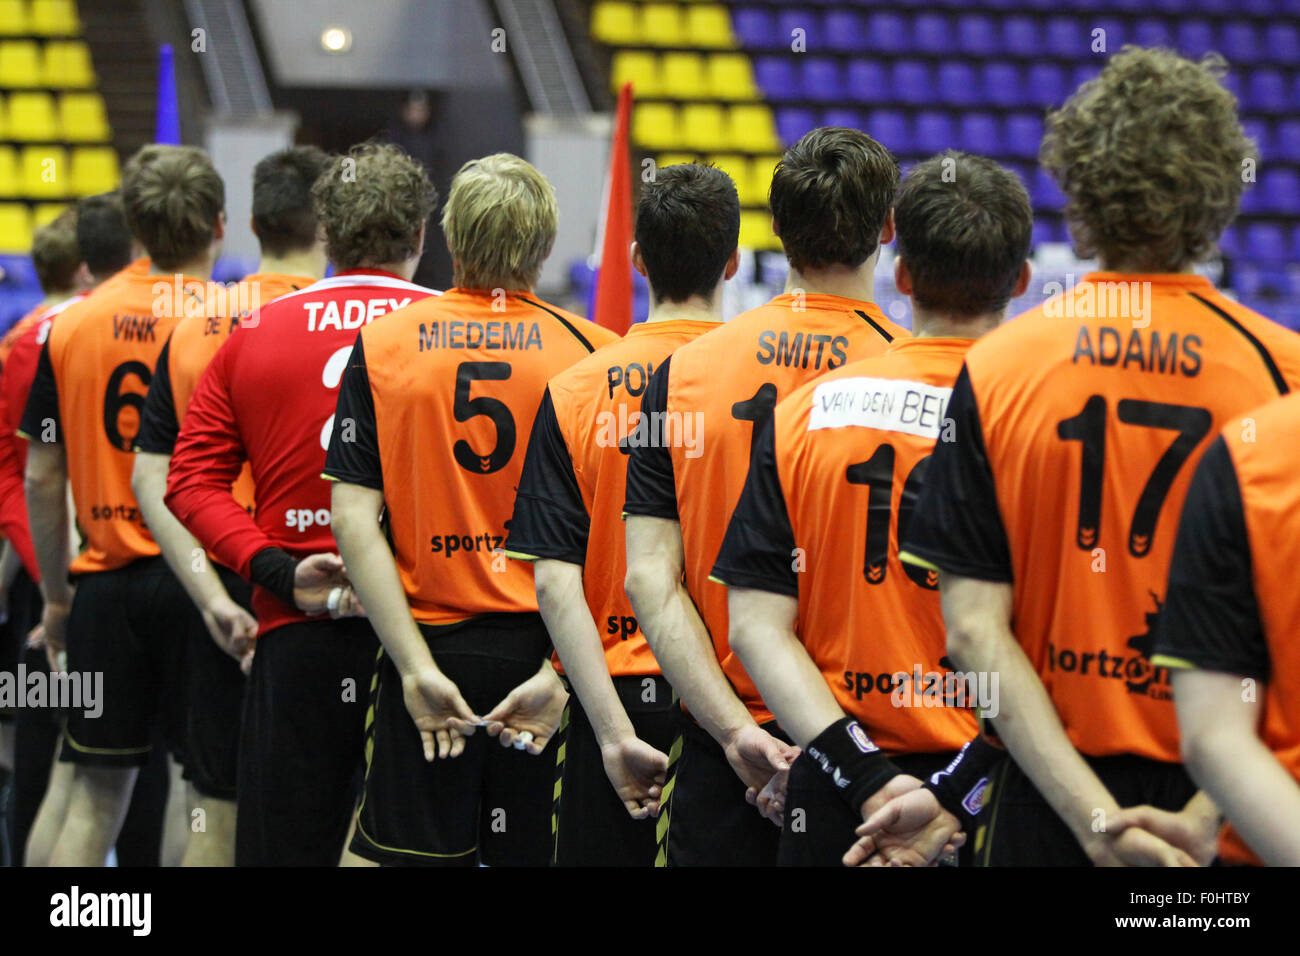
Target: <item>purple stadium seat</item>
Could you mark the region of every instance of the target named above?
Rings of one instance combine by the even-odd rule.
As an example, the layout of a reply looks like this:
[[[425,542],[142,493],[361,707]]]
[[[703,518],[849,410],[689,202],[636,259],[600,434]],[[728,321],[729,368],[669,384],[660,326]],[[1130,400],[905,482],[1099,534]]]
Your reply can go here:
[[[911,40],[905,19],[902,15],[892,12],[873,12],[868,16],[864,39],[864,47],[870,50],[895,54],[909,52]]]
[[[1034,247],[1043,243],[1063,241],[1064,235],[1064,230],[1059,221],[1054,218],[1036,217],[1033,222],[1031,237],[1031,242]]]
[[[1047,171],[1040,166],[1036,166],[1032,181],[1031,193],[1033,208],[1037,211],[1058,212],[1063,209],[1065,202],[1065,197]]]
[[[869,47],[866,35],[865,17],[857,11],[849,9],[831,9],[826,12],[825,23],[825,42],[831,50],[852,51]]]
[[[40,294],[40,283],[33,263],[29,256],[9,255],[1,255],[0,260],[0,283],[7,292],[18,290],[31,290]]]
[[[1257,117],[1248,117],[1241,120],[1244,131],[1256,144],[1261,159],[1273,159],[1271,127],[1267,120]]]
[[[1041,29],[1033,18],[1019,15],[1008,16],[1003,22],[1001,49],[1022,53],[1037,50],[1042,44],[1043,38]],[[996,51],[992,49],[979,51],[983,56]]]
[[[822,26],[822,15],[808,8],[785,8],[780,10],[777,17],[778,33],[780,38],[779,43],[788,49],[791,47],[795,30],[802,30],[806,49],[816,49],[825,42],[825,35]]]
[[[1178,50],[1189,57],[1199,57],[1215,47],[1214,33],[1213,28],[1209,21],[1197,19],[1182,20],[1178,25],[1175,45]]]
[[[1294,261],[1300,261],[1300,224],[1297,224],[1292,231],[1291,240],[1291,256]]]
[[[1234,225],[1229,225],[1220,236],[1218,244],[1220,251],[1225,258],[1235,259],[1240,255],[1241,245],[1238,226]]]
[[[1293,65],[1300,60],[1300,32],[1293,23],[1271,23],[1265,29],[1265,47],[1270,59],[1275,62]]]
[[[890,109],[877,109],[870,112],[866,118],[864,131],[896,154],[905,154],[913,151],[909,127],[906,115],[901,111]]]
[[[1018,114],[1007,116],[1005,126],[1005,150],[1008,155],[1018,157],[1033,157],[1037,156],[1043,132],[1043,124],[1041,118],[1035,114]]]
[[[1067,89],[1067,97],[1075,91],[1086,82],[1098,76],[1102,69],[1103,61],[1098,57],[1096,61],[1076,68],[1073,72],[1070,85]]]
[[[956,20],[956,45],[961,52],[971,56],[982,57],[993,55],[1003,48],[999,40],[998,32],[992,19],[985,14],[963,14]]]
[[[1001,152],[1001,137],[997,118],[989,113],[963,113],[960,117],[956,143],[957,148],[973,153],[989,156],[994,156]]]
[[[1021,72],[1015,64],[1002,61],[990,61],[983,66],[983,90],[985,102],[1000,106],[1013,106],[1022,104],[1025,94]]]
[[[1252,23],[1243,21],[1227,21],[1221,26],[1218,42],[1219,49],[1234,66],[1250,63],[1262,58],[1257,31]]]
[[[808,109],[787,107],[777,110],[776,117],[776,124],[779,137],[783,144],[789,145],[795,142],[817,125],[816,117],[813,111]]]
[[[1241,0],[1240,5],[1241,11],[1248,14],[1265,15],[1276,13],[1276,0]]]
[[[1133,27],[1131,21],[1126,21],[1113,17],[1099,17],[1094,22],[1090,19],[1086,26],[1087,41],[1086,52],[1087,56],[1100,60],[1103,52],[1107,55],[1118,52],[1125,43],[1133,41]],[[1105,47],[1104,51],[1094,52],[1094,32],[1098,29],[1104,31]]]
[[[1154,18],[1144,18],[1137,21],[1134,31],[1135,42],[1139,45],[1147,47],[1167,47],[1173,44],[1173,37],[1168,27],[1164,21]]]
[[[1289,101],[1286,79],[1281,71],[1269,68],[1253,69],[1249,75],[1246,94],[1244,98],[1249,109],[1269,112],[1283,112],[1291,109],[1292,105]]]
[[[821,102],[835,102],[844,99],[846,95],[843,71],[835,59],[820,57],[798,57],[802,64],[802,78],[803,94],[806,99]]]
[[[951,23],[946,15],[935,13],[921,13],[914,18],[912,28],[916,49],[923,52],[934,54],[950,52],[953,41]]]
[[[953,128],[951,116],[947,112],[934,110],[923,110],[916,115],[914,141],[916,150],[927,155],[939,152],[954,145]]]
[[[741,46],[748,49],[767,49],[788,44],[788,38],[784,38],[779,34],[775,15],[770,9],[757,7],[739,7],[732,10],[732,27]]]
[[[1272,144],[1276,159],[1280,160],[1300,163],[1300,119],[1285,119],[1278,124],[1275,137]]]
[[[846,69],[846,77],[845,81],[847,98],[858,103],[873,103],[889,97],[890,91],[887,72],[881,61],[856,59],[849,62]]]
[[[1081,57],[1089,52],[1091,40],[1090,29],[1075,17],[1060,16],[1049,18],[1046,25],[1045,48],[1046,52],[1062,57],[1073,58]]]
[[[831,127],[846,127],[854,129],[861,129],[863,122],[862,114],[858,111],[841,107],[826,109],[822,114],[821,125]]]
[[[934,92],[939,102],[955,106],[966,106],[981,102],[981,91],[976,70],[969,62],[956,60],[944,61],[938,66],[936,83]]]
[[[1300,174],[1290,168],[1269,168],[1264,171],[1259,180],[1258,191],[1263,195],[1264,209],[1270,212],[1291,216],[1300,214]]]
[[[1245,225],[1243,232],[1243,256],[1257,263],[1280,262],[1286,259],[1289,252],[1286,233],[1282,226],[1272,222],[1255,222]]]
[[[893,62],[892,83],[895,100],[910,105],[929,103],[932,93],[932,86],[929,69],[925,63],[913,60],[897,60]]]
[[[1058,106],[1063,102],[1067,94],[1065,74],[1063,68],[1053,63],[1034,63],[1028,67],[1024,86],[1025,92],[1024,100],[1027,104],[1041,107]]]
[[[802,87],[791,57],[779,55],[755,57],[754,65],[756,82],[768,100],[774,102],[783,102],[804,97]]]
[[[1197,12],[1210,15],[1219,14],[1229,14],[1237,11],[1237,0],[1198,0],[1197,7]],[[1180,14],[1186,12],[1186,0],[1162,0],[1168,12]],[[1169,9],[1169,4],[1179,4],[1172,9]]]

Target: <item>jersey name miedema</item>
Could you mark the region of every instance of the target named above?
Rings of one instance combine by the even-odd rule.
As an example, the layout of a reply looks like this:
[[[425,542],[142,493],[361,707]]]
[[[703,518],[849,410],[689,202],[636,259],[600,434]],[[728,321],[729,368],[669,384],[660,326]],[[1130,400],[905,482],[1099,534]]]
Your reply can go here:
[[[1300,614],[1300,588],[1296,588],[1295,569],[1300,560],[1300,451],[1300,393],[1295,393],[1245,415],[1228,426],[1204,455],[1187,496],[1171,566],[1167,603],[1156,640],[1155,664],[1217,671],[1254,679],[1262,716],[1258,734],[1279,763],[1300,783],[1300,645],[1295,636]],[[1231,863],[1260,862],[1230,824],[1220,839],[1219,856]]]
[[[605,346],[551,380],[533,426],[517,494],[506,546],[512,556],[561,560],[582,566],[584,590],[591,614],[601,637],[610,674],[616,676],[660,674],[659,667],[639,628],[623,586],[626,569],[624,531],[620,518],[625,496],[629,438],[639,425],[641,397],[655,369],[678,347],[719,326],[716,321],[666,320],[634,325],[623,339]]]
[[[166,500],[169,507],[219,562],[247,577],[252,556],[266,547],[277,546],[298,557],[337,550],[330,528],[330,487],[320,476],[334,423],[338,385],[362,323],[388,319],[388,314],[437,293],[390,274],[359,270],[344,272],[262,305],[257,320],[240,327],[222,344],[201,377],[187,408],[172,455]],[[262,632],[307,617],[258,587],[252,599]],[[232,484],[246,461],[251,469],[257,508],[253,519],[232,494]]]
[[[70,566],[74,573],[110,570],[160,552],[144,522],[130,485],[134,459],[132,451],[146,394],[160,351],[178,320],[168,298],[160,298],[159,286],[170,282],[169,277],[151,275],[129,266],[60,314],[44,345],[20,428],[30,440],[39,441],[52,437],[64,445],[78,524],[85,536],[86,547]]]
[[[746,478],[754,429],[769,417],[778,400],[801,384],[845,364],[882,353],[894,339],[908,337],[908,331],[889,321],[875,304],[828,295],[782,294],[680,348],[657,371],[643,397],[642,412],[649,415],[651,439],[630,449],[625,513],[679,520],[685,555],[685,584],[711,635],[717,657],[739,696],[760,723],[771,719],[753,684],[729,646],[726,587],[708,579],[731,514]]]
[[[17,435],[43,345],[48,337],[53,318],[69,305],[84,298],[84,294],[78,294],[51,306],[39,306],[20,319],[0,341],[0,533],[14,548],[30,578],[39,580],[27,513],[24,484],[27,442]]]
[[[203,372],[221,345],[240,324],[249,318],[250,310],[238,308],[241,302],[268,303],[282,295],[302,289],[316,281],[313,277],[276,273],[257,273],[245,277],[238,286],[251,291],[251,295],[229,297],[223,314],[190,315],[178,322],[160,356],[144,407],[141,428],[134,447],[141,451],[170,455],[190,400]],[[235,484],[235,498],[251,510],[254,502],[251,472],[245,466]]]
[[[971,348],[949,405],[956,440],[938,443],[927,474],[926,486],[903,544],[904,556],[961,576],[1013,583],[1013,627],[1018,640],[1040,676],[1075,747],[1089,756],[1129,754],[1171,762],[1180,760],[1168,669],[1151,663],[1152,641],[1165,599],[1166,580],[1179,516],[1193,471],[1214,433],[1244,413],[1300,383],[1300,337],[1219,294],[1202,276],[1093,274],[1077,287],[990,333]]]
[[[332,479],[383,490],[396,563],[415,620],[438,626],[489,613],[538,611],[531,567],[506,558],[503,545],[525,453],[523,437],[529,434],[548,379],[618,336],[594,324],[520,292],[499,295],[456,288],[361,331],[338,400],[338,418],[356,423],[355,440],[346,441],[336,432],[324,473]]]
[[[883,355],[845,366],[797,389],[778,405],[770,425],[758,436],[750,472],[726,533],[712,576],[725,584],[798,597],[796,632],[847,715],[857,718],[877,745],[892,754],[956,751],[977,733],[972,687],[957,680],[942,663],[946,640],[935,573],[899,562],[897,533],[909,522],[935,442],[942,434],[945,407],[971,339],[914,338],[895,341]]]

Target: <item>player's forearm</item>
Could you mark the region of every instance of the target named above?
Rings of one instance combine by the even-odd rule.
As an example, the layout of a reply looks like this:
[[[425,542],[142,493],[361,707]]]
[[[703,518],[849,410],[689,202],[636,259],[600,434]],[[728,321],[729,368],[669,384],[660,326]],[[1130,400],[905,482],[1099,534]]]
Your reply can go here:
[[[163,502],[170,456],[137,451],[132,476],[132,489],[152,535],[158,544],[167,563],[199,610],[206,609],[215,601],[228,596],[224,587],[195,538],[168,509]]]
[[[32,442],[28,456],[25,485],[29,520],[41,581],[41,593],[46,604],[67,607],[71,603],[72,589],[68,581],[70,558],[68,543],[70,531],[69,511],[65,487],[67,478],[66,460],[62,445]]]
[[[564,561],[541,559],[534,563],[534,576],[539,608],[569,681],[576,693],[602,747],[610,746],[635,735],[634,728],[619,698],[609,671],[601,640],[585,597],[581,567]]]
[[[202,447],[191,445],[191,451],[184,455],[176,453],[171,457],[163,499],[167,508],[200,545],[227,567],[248,578],[250,561],[259,551],[276,545],[234,497],[230,487],[242,464],[242,460],[228,459],[222,450],[213,446]]]
[[[332,530],[350,581],[387,653],[400,673],[404,675],[436,667],[431,653],[412,617],[394,558],[377,521],[383,494],[344,483],[335,483],[332,493]]]
[[[797,599],[761,591],[734,587],[729,589],[730,644],[780,725],[801,747],[805,747],[829,727],[845,715],[821,673],[796,635]]]

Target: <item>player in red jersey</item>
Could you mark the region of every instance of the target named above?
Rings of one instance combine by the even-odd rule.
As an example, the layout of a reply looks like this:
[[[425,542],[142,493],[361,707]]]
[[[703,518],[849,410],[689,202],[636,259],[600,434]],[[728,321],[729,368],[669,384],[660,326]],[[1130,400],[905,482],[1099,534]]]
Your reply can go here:
[[[237,748],[245,681],[239,662],[249,662],[258,624],[247,609],[251,596],[248,584],[224,566],[209,564],[192,535],[173,516],[163,501],[171,453],[191,396],[208,362],[236,326],[261,304],[314,283],[324,274],[325,256],[310,191],[330,160],[316,147],[297,147],[267,156],[254,168],[252,227],[263,251],[258,269],[225,292],[206,297],[208,308],[180,320],[160,355],[142,413],[132,485],[147,522],[169,564],[203,616],[206,632],[193,631],[187,653],[185,764],[191,816],[201,809],[207,825],[187,841],[184,865],[232,865],[234,857]],[[245,468],[236,490],[241,502],[252,508],[251,479]]]
[[[173,451],[165,502],[213,558],[254,583],[253,606],[259,626],[238,751],[236,865],[334,865],[339,859],[352,814],[363,753],[364,701],[379,644],[367,620],[349,617],[357,611],[330,529],[330,487],[321,477],[334,420],[336,392],[359,328],[435,292],[410,282],[423,250],[426,224],[437,195],[422,168],[395,147],[370,144],[337,159],[313,188],[316,208],[338,274],[271,302],[231,335],[207,367],[192,398]],[[254,519],[231,491],[245,461],[251,468],[257,507]]]

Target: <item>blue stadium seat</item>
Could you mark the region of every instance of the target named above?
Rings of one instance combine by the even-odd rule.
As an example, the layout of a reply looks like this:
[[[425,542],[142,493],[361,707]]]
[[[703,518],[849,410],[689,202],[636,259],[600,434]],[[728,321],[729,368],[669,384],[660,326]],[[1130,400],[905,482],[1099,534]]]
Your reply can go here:
[[[963,52],[972,56],[983,57],[993,55],[1002,49],[994,22],[989,16],[982,14],[964,14],[957,20],[957,46]]]
[[[1250,138],[1255,141],[1259,155],[1262,160],[1268,160],[1276,158],[1273,149],[1273,141],[1271,133],[1271,126],[1267,120],[1257,117],[1249,117],[1242,120],[1243,129]]]
[[[1297,224],[1293,229],[1291,237],[1291,256],[1294,261],[1300,261],[1300,224]]]
[[[995,44],[995,48],[979,51],[983,56],[992,53],[999,49],[1027,51],[1041,49],[1043,42],[1042,30],[1033,18],[1021,15],[1012,15],[1003,20],[1001,45]]]
[[[1016,113],[1007,117],[1005,124],[1005,148],[1008,155],[1019,157],[1033,157],[1037,156],[1042,137],[1043,129],[1042,119],[1037,115]]]
[[[966,151],[986,155],[997,155],[1001,150],[1001,138],[998,119],[989,113],[967,112],[960,116],[957,142],[960,148]]]
[[[1002,61],[991,61],[984,65],[982,86],[985,101],[1000,106],[1016,106],[1023,102],[1025,91],[1023,87],[1023,79],[1019,68],[1013,63]]]
[[[1264,198],[1264,210],[1289,216],[1300,215],[1300,174],[1295,169],[1283,167],[1279,168],[1266,168],[1260,177],[1257,190]]]
[[[791,58],[786,56],[776,55],[756,57],[754,63],[756,84],[770,102],[782,102],[802,98],[802,89]]]
[[[882,63],[876,60],[855,59],[849,62],[846,69],[845,83],[849,100],[862,103],[873,103],[889,97],[890,89],[887,71]]]
[[[895,100],[910,105],[929,103],[932,93],[932,86],[929,69],[924,62],[914,60],[900,59],[892,63],[892,84]]]
[[[732,28],[741,46],[750,49],[765,49],[788,44],[788,37],[783,39],[778,31],[776,17],[772,11],[758,7],[743,7],[732,10]]]
[[[1290,252],[1288,240],[1284,226],[1271,222],[1252,222],[1243,227],[1243,257],[1258,263],[1280,262],[1286,260]]]
[[[1035,166],[1031,187],[1031,194],[1033,209],[1042,211],[1057,212],[1063,209],[1065,202],[1065,197],[1047,171],[1040,166]]]
[[[1126,21],[1113,17],[1100,17],[1088,25],[1088,41],[1087,52],[1090,57],[1099,58],[1100,54],[1093,52],[1094,30],[1099,29],[1104,31],[1106,55],[1119,51],[1124,43],[1133,41],[1133,29],[1131,21]]]
[[[1058,16],[1047,19],[1045,42],[1046,52],[1066,58],[1077,58],[1090,52],[1090,31],[1078,18],[1066,16]]]
[[[1067,90],[1067,96],[1071,94],[1087,81],[1096,77],[1101,71],[1102,64],[1099,60],[1098,62],[1080,66],[1075,68],[1073,72],[1071,82]]]
[[[1291,118],[1283,120],[1278,124],[1272,146],[1278,160],[1300,163],[1300,119]]]
[[[1064,69],[1054,63],[1034,63],[1029,66],[1026,75],[1024,87],[1025,93],[1024,101],[1028,104],[1041,107],[1059,106],[1068,94]]]
[[[894,54],[905,53],[910,50],[910,37],[905,18],[900,13],[877,11],[868,16],[864,36],[864,47],[869,50]]]
[[[1065,240],[1065,231],[1059,220],[1042,217],[1036,217],[1033,222],[1031,241],[1034,246],[1049,242],[1060,242]]]
[[[822,126],[846,127],[860,130],[864,124],[863,117],[859,111],[842,107],[835,107],[824,110],[821,120]]]
[[[27,256],[0,255],[0,287],[7,293],[20,290],[40,292],[40,286],[38,277],[31,259]]]
[[[777,17],[779,44],[789,49],[795,35],[794,30],[802,30],[806,49],[815,50],[824,42],[825,38],[822,28],[822,15],[808,8],[786,8],[779,11]]]
[[[1236,259],[1241,253],[1241,243],[1237,225],[1229,225],[1221,235],[1218,244],[1220,251],[1225,258]]]
[[[804,98],[821,102],[835,102],[845,98],[846,92],[843,72],[838,61],[830,58],[816,57],[800,57],[802,65],[802,85]]]
[[[1265,29],[1265,47],[1270,59],[1275,62],[1295,65],[1300,59],[1300,30],[1292,23],[1271,23]]]
[[[854,51],[866,47],[865,28],[865,18],[857,11],[849,9],[832,9],[827,12],[825,18],[825,36],[827,45],[831,50]]]
[[[787,107],[777,110],[776,117],[776,124],[778,135],[783,145],[787,146],[795,142],[817,125],[817,120],[813,111],[808,109]]]
[[[935,93],[938,100],[943,103],[955,106],[967,106],[982,102],[981,89],[977,71],[968,61],[948,60],[938,65]]]
[[[912,26],[916,49],[923,52],[932,54],[947,53],[951,48],[953,41],[951,23],[946,15],[935,13],[922,13],[915,17]]]
[[[939,152],[953,145],[953,128],[951,116],[945,111],[925,110],[918,113],[915,121],[914,142],[916,150],[927,155]]]
[[[1289,98],[1286,79],[1281,71],[1270,68],[1258,68],[1250,72],[1245,99],[1251,109],[1269,112],[1284,112],[1292,108]]]
[[[1137,21],[1134,30],[1134,39],[1137,44],[1146,47],[1167,47],[1173,45],[1173,35],[1164,21],[1156,18],[1144,18]]]
[[[1251,63],[1258,59],[1259,43],[1257,32],[1253,24],[1246,21],[1227,21],[1221,27],[1218,40],[1219,49],[1234,66]]]
[[[901,111],[890,109],[877,109],[869,112],[866,118],[865,129],[872,137],[897,154],[905,154],[913,151],[907,116]]]
[[[1177,27],[1176,48],[1185,55],[1192,57],[1198,57],[1215,48],[1214,31],[1209,21],[1198,19],[1188,19],[1180,22]]]

